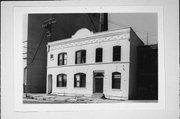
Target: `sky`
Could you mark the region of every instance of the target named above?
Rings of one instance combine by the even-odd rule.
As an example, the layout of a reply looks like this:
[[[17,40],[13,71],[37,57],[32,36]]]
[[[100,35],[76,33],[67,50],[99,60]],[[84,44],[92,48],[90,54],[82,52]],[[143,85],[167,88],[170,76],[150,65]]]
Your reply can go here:
[[[112,13],[108,14],[108,30],[120,29],[126,27],[132,27],[132,28],[144,43],[147,44],[147,38],[148,40],[148,45],[153,44],[157,44],[158,25],[157,13]],[[148,39],[147,36],[147,32],[148,34]]]

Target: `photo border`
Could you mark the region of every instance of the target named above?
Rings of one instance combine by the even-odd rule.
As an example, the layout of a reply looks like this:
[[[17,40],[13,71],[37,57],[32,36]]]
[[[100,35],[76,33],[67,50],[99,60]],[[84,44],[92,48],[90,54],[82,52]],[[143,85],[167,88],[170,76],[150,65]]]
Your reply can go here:
[[[163,28],[163,7],[161,6],[88,6],[80,7],[82,6],[76,7],[48,7],[42,6],[44,7],[15,7],[14,10],[14,91],[15,111],[69,111],[102,110],[116,110],[143,109],[151,110],[154,109],[165,109],[165,78],[164,55],[164,51]],[[23,47],[22,49],[23,44],[22,42],[26,37],[27,39],[27,34],[21,35],[28,29],[24,27],[25,23],[23,20],[27,14],[50,13],[96,13],[94,12],[105,13],[157,13],[158,15],[158,102],[156,103],[142,103],[144,102],[138,103],[125,103],[97,104],[23,104],[23,58],[22,60],[23,55],[22,53],[23,51]]]

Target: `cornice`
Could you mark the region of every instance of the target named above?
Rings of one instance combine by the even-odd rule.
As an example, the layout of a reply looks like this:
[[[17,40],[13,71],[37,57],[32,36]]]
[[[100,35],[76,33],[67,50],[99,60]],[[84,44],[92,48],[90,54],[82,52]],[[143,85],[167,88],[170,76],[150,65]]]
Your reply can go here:
[[[50,51],[55,50],[61,49],[63,48],[74,47],[84,45],[98,43],[111,41],[115,40],[119,40],[128,39],[130,38],[130,34],[129,29],[124,29],[126,30],[119,30],[107,32],[103,33],[104,32],[98,33],[97,33],[89,37],[82,38],[78,38],[74,39],[73,38],[67,39],[62,40],[48,43],[48,45],[47,45],[50,49]]]

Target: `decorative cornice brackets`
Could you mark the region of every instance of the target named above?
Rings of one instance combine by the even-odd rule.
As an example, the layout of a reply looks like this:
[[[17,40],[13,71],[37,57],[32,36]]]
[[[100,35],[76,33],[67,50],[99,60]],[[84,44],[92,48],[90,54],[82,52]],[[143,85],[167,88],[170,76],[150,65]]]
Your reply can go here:
[[[129,39],[130,37],[130,33],[128,32],[124,33],[121,33],[117,35],[117,34],[102,35],[98,37],[99,36],[93,37],[82,38],[70,41],[68,38],[67,43],[65,40],[67,39],[63,40],[66,42],[59,42],[51,44],[46,45],[50,48],[48,48],[50,52],[51,51],[61,49],[71,47],[81,46],[84,45],[98,43],[111,41],[118,40]]]

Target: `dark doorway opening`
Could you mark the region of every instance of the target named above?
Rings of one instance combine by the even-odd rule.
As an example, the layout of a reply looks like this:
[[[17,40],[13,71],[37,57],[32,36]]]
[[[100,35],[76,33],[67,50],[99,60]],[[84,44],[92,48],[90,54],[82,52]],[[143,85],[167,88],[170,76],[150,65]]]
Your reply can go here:
[[[94,83],[93,88],[93,93],[103,93],[103,82],[104,76],[104,72],[100,71],[102,72],[98,71],[99,72],[95,71],[94,72],[94,81],[93,85]]]
[[[53,93],[52,92],[52,75],[50,75],[52,74],[48,75],[48,83],[47,94]]]

